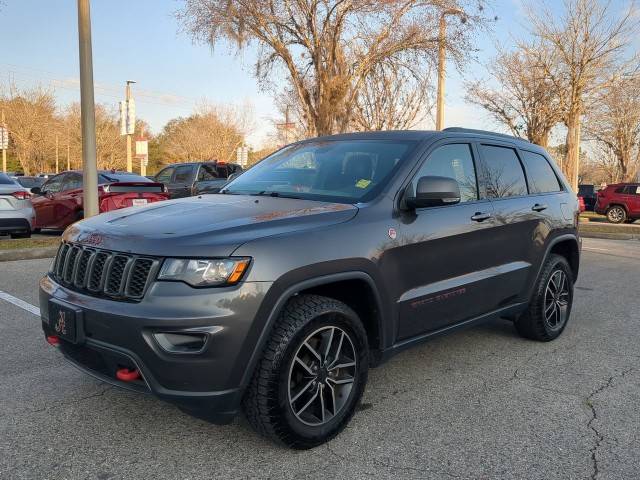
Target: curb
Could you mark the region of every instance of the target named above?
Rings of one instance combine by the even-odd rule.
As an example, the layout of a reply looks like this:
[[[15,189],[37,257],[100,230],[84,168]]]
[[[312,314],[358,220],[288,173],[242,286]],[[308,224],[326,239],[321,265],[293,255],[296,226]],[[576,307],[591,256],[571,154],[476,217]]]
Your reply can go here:
[[[59,246],[52,247],[30,248],[26,249],[0,250],[0,262],[33,259],[52,258],[57,254]]]
[[[596,232],[580,231],[580,237],[585,238],[594,238],[616,240],[640,240],[640,234],[616,233],[602,233]]]

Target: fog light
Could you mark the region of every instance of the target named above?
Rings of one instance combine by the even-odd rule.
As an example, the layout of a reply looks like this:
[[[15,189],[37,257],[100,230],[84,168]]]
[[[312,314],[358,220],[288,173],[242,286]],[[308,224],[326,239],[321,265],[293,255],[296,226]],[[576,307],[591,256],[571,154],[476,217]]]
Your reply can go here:
[[[183,333],[167,332],[165,333],[154,333],[153,335],[155,340],[162,349],[170,353],[198,353],[203,350],[207,340],[207,333]]]

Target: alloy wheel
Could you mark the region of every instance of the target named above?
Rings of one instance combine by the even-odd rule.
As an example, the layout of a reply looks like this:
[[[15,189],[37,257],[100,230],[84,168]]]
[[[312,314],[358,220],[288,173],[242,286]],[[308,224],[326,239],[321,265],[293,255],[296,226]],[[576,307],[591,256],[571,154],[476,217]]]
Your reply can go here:
[[[569,284],[566,273],[562,270],[555,270],[550,277],[547,283],[544,296],[544,321],[549,330],[555,331],[561,328],[565,323],[568,317],[569,301],[570,296],[569,289]]]
[[[610,220],[615,223],[619,223],[620,222],[624,219],[625,213],[622,208],[618,207],[614,207],[609,210],[608,215],[609,220]]]
[[[353,342],[348,333],[339,327],[327,326],[315,331],[306,338],[296,352],[289,371],[288,386],[289,405],[296,418],[306,425],[317,426],[325,424],[335,417],[343,408],[349,399],[358,368],[356,354]]]

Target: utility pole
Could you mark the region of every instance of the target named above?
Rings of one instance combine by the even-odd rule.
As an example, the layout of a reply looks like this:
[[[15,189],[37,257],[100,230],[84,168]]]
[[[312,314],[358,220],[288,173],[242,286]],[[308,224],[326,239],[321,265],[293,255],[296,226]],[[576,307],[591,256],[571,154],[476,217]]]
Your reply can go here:
[[[56,147],[55,148],[55,174],[59,173],[59,137],[57,133],[56,132],[55,143]]]
[[[67,130],[67,152],[66,157],[67,169],[68,171],[71,170],[70,155],[70,144],[69,133]]]
[[[4,143],[8,143],[8,130],[5,121],[5,114],[3,109],[1,113],[0,134],[0,143],[2,147],[2,168],[4,173],[6,173],[7,169],[6,150],[8,146]],[[5,138],[6,135],[6,140]]]
[[[442,130],[444,127],[444,110],[445,88],[446,48],[446,15],[464,15],[464,12],[458,8],[453,8],[443,11],[440,17],[439,24],[438,55],[438,75],[437,98],[436,130]]]
[[[285,109],[285,123],[276,124],[276,127],[283,130],[283,135],[284,145],[289,144],[289,134],[291,129],[295,128],[295,123],[290,122],[290,118],[289,111],[290,107],[288,104]]]
[[[99,214],[98,199],[98,180],[96,150],[95,114],[91,33],[90,10],[89,0],[78,0],[79,61],[80,69],[82,150],[83,166],[83,205],[85,218]]]

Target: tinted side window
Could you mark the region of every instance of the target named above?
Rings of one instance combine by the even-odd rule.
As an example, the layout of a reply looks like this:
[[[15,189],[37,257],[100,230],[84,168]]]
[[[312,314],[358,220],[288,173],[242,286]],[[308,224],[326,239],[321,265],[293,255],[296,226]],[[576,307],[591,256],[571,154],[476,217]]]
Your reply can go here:
[[[414,193],[418,179],[424,176],[439,176],[453,178],[458,182],[461,195],[461,202],[474,201],[478,199],[475,168],[469,144],[448,144],[440,147],[433,151],[421,167],[414,178],[412,184]]]
[[[615,193],[625,193],[625,187],[620,187],[615,190]]]
[[[174,178],[174,183],[190,183],[192,178],[192,173],[195,167],[190,165],[186,165],[184,166],[180,166],[176,168],[176,172]]]
[[[526,170],[530,194],[539,193],[556,192],[561,190],[558,180],[552,168],[545,157],[539,154],[527,151],[522,151],[522,155]]]
[[[77,174],[69,174],[66,178],[63,185],[63,190],[69,190],[82,188],[83,184],[83,180],[81,175]]]
[[[515,150],[511,148],[485,145],[480,146],[483,156],[485,167],[481,177],[486,193],[489,198],[498,198],[523,195],[527,195],[527,186],[523,170]]]
[[[202,181],[215,180],[218,176],[214,167],[210,165],[205,164],[200,166],[200,170],[199,171],[197,180]]]
[[[158,174],[156,177],[156,181],[162,183],[170,183],[171,179],[173,175],[174,169],[173,167],[168,167],[170,168],[166,168],[160,172]]]
[[[42,190],[51,193],[56,193],[61,191],[65,175],[59,175],[50,179],[43,185]]]

